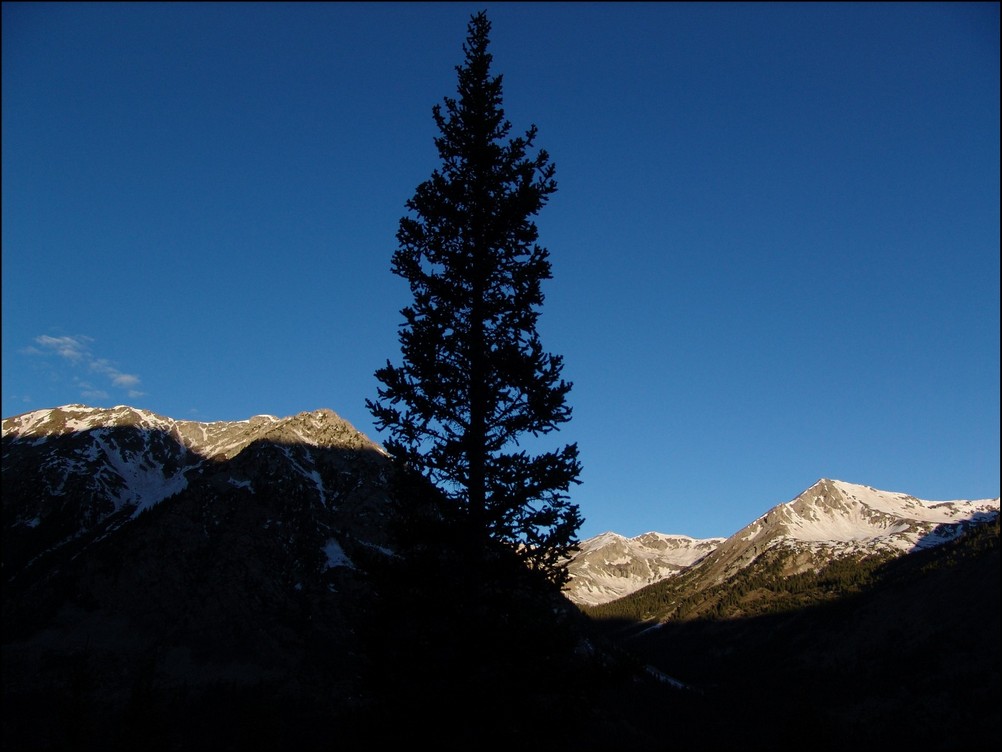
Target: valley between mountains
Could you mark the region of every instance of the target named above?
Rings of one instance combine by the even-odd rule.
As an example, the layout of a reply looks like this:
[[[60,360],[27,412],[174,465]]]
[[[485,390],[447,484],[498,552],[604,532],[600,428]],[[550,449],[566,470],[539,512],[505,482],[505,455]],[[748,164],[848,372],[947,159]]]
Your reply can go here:
[[[176,420],[135,408],[69,405],[3,419],[3,736],[5,749],[324,749],[427,741],[458,750],[493,744],[586,749],[996,749],[999,741],[999,499],[933,501],[824,478],[791,500],[777,504],[728,538],[699,539],[653,532],[629,539],[610,532],[585,541],[567,564],[570,579],[562,592],[552,590],[497,551],[490,565],[468,566],[459,529],[421,506],[399,504],[399,478],[384,450],[330,410],[211,423]]]

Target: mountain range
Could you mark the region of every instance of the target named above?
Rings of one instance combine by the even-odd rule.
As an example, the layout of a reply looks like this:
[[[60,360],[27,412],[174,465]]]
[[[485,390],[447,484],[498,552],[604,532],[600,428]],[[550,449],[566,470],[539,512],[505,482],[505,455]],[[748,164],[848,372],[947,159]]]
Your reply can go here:
[[[3,740],[8,749],[244,749],[327,749],[333,736],[350,746],[397,745],[425,739],[460,749],[493,741],[593,749],[715,748],[712,727],[726,718],[754,725],[774,702],[802,707],[787,694],[791,683],[817,688],[831,677],[811,635],[837,633],[846,666],[871,655],[868,635],[880,634],[881,661],[868,663],[867,682],[902,672],[893,640],[908,646],[909,671],[925,680],[914,659],[959,624],[976,622],[944,687],[977,686],[981,698],[965,705],[977,713],[998,694],[998,500],[931,502],[835,480],[822,480],[786,504],[779,504],[730,537],[703,540],[652,532],[630,540],[611,532],[585,541],[567,565],[571,578],[563,594],[548,590],[502,556],[488,569],[467,566],[460,529],[395,502],[400,479],[384,450],[330,410],[207,423],[172,419],[136,408],[69,405],[3,419]],[[825,693],[826,710],[812,709],[789,735],[789,748],[802,748],[820,712],[832,745],[855,743],[838,719],[872,700],[869,691],[841,674]],[[811,609],[874,585],[866,621]],[[987,723],[973,718],[966,739],[998,739],[997,704]],[[738,725],[723,748],[779,748],[785,745],[743,738]],[[927,717],[954,719],[954,705],[935,698]],[[899,640],[898,613],[912,620],[909,640]],[[878,705],[898,714],[913,697]],[[881,726],[879,718],[865,720],[868,733]]]
[[[724,582],[762,557],[784,556],[784,577],[817,569],[843,557],[863,555],[897,554],[937,546],[956,538],[975,525],[989,521],[999,515],[999,498],[978,500],[924,501],[903,493],[889,492],[837,480],[821,479],[789,502],[778,504],[728,538],[700,539],[650,532],[631,539],[609,532],[581,542],[579,552],[569,562],[568,598],[583,606],[595,606],[621,598],[647,586],[690,570],[700,572],[695,586],[701,589]]]

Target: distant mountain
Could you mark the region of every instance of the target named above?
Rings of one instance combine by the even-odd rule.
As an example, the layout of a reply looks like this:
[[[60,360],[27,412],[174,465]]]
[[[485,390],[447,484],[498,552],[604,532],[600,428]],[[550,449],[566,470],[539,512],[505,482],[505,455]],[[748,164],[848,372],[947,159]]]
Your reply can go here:
[[[672,576],[688,567],[715,549],[725,538],[697,539],[680,535],[667,535],[651,531],[631,539],[610,532],[589,539],[581,543],[568,565],[569,581],[564,591],[573,602],[583,605],[596,605],[620,598],[645,586]]]
[[[729,580],[754,563],[782,559],[782,575],[787,576],[819,569],[840,558],[868,556],[890,556],[937,546],[956,538],[972,526],[992,520],[999,515],[999,499],[944,501],[923,501],[912,496],[824,478],[787,503],[779,504],[728,538],[696,541],[682,537],[649,533],[631,541],[610,533],[584,541],[567,568],[572,578],[567,588],[568,597],[582,606],[596,606],[633,593],[646,586],[685,573],[689,591],[700,591]],[[673,557],[678,550],[687,552],[692,558]],[[660,549],[648,545],[654,541]]]
[[[786,575],[812,570],[832,560],[846,556],[888,553],[895,554],[933,547],[954,539],[974,525],[992,520],[999,515],[1000,499],[944,501],[924,501],[903,493],[888,492],[836,480],[822,479],[789,502],[778,505],[727,539],[700,566],[702,579],[707,585],[720,583],[768,552],[777,550],[792,553],[784,569]]]

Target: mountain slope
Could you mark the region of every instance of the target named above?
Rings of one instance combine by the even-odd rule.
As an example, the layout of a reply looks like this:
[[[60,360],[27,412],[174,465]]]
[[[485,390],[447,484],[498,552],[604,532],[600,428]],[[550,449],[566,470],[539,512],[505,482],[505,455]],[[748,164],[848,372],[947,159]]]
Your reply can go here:
[[[779,550],[791,553],[784,570],[785,576],[817,569],[819,565],[846,556],[896,554],[939,545],[958,536],[974,525],[990,520],[999,514],[999,499],[948,501],[924,501],[905,494],[881,491],[865,486],[823,478],[789,502],[778,505],[727,539],[700,565],[701,579],[705,586],[722,582],[767,552]]]
[[[687,705],[680,734],[669,734],[675,747],[756,750],[799,749],[997,749],[1000,742],[999,603],[999,500],[928,502],[835,481],[822,481],[787,504],[775,507],[687,570],[617,600],[584,610],[636,658],[700,691],[700,699]],[[692,728],[711,729],[704,737]]]
[[[714,730],[708,746],[721,749],[997,749],[1000,737],[999,608],[999,526],[997,517],[946,543],[871,565],[863,564],[867,577],[821,601],[755,615],[664,621],[653,628],[608,621],[638,656],[701,690],[707,704],[696,707],[691,722]]]
[[[823,478],[789,502],[779,504],[728,538],[701,542],[704,554],[678,566],[660,564],[656,570],[650,563],[653,555],[643,547],[610,533],[585,542],[568,567],[575,578],[567,596],[583,607],[595,607],[634,594],[640,599],[658,600],[644,590],[672,578],[660,598],[677,604],[699,601],[697,594],[715,587],[720,589],[743,573],[746,580],[756,578],[761,571],[774,571],[782,577],[817,571],[840,560],[854,563],[867,558],[888,559],[906,553],[942,545],[973,527],[998,517],[999,499],[944,501],[924,501],[911,496]],[[609,585],[617,576],[637,587]],[[643,609],[644,618],[653,618],[652,605]],[[654,539],[660,534],[647,534]]]
[[[128,407],[101,409],[74,405],[12,417],[3,421],[3,749],[269,749],[390,748],[426,739],[441,748],[475,748],[485,737],[513,746],[518,740],[601,750],[650,741],[632,698],[663,690],[608,651],[579,610],[507,548],[481,541],[429,485],[398,470],[378,447],[329,410],[216,424],[179,421]]]
[[[372,599],[368,572],[375,562],[391,558],[388,491],[390,464],[382,450],[331,411],[321,410],[282,419],[264,416],[228,424],[179,421],[132,408],[94,409],[76,404],[3,420],[3,635],[5,743],[61,749],[77,738],[130,746],[125,716],[133,692],[155,693],[154,705],[166,724],[171,701],[193,711],[233,700],[233,708],[270,698],[259,717],[276,722],[290,713],[309,712],[314,702],[350,711],[365,694],[357,679],[371,662],[357,632]],[[217,716],[178,730],[179,743],[207,744],[229,724],[225,707]],[[66,705],[82,708],[70,723],[57,718]]]
[[[251,497],[286,473],[287,495],[331,518],[324,523],[334,531],[350,518],[353,537],[375,546],[382,543],[378,519],[367,525],[361,520],[379,518],[385,494],[387,460],[381,449],[331,411],[321,410],[281,419],[262,415],[246,421],[206,423],[179,421],[125,406],[105,410],[72,405],[23,415],[3,420],[4,569],[7,579],[20,577],[29,563],[46,558],[64,546],[77,547],[121,527],[168,498],[199,496],[204,504],[219,496]]]

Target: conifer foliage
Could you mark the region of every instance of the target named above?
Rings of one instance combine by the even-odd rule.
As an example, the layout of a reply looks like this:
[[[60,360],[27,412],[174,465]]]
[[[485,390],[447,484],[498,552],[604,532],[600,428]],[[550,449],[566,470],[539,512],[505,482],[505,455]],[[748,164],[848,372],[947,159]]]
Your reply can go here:
[[[520,439],[549,433],[571,418],[566,397],[572,385],[561,378],[562,358],[543,350],[536,326],[543,298],[541,282],[552,277],[548,251],[537,244],[538,232],[533,219],[556,189],[555,168],[545,150],[534,150],[535,125],[522,136],[509,138],[511,127],[502,108],[502,77],[491,75],[490,23],[484,12],[470,17],[463,64],[458,67],[458,96],[432,108],[439,135],[434,139],[442,164],[405,205],[410,213],[400,220],[391,271],[409,282],[414,304],[405,307],[399,336],[403,363],[378,369],[378,401],[366,401],[380,431],[389,430],[386,448],[411,471],[417,471],[438,487],[448,502],[465,513],[474,535],[511,545],[533,567],[559,583],[567,577],[559,562],[574,545],[582,519],[577,506],[569,501],[568,490],[581,471],[576,444],[533,455],[520,447]]]

